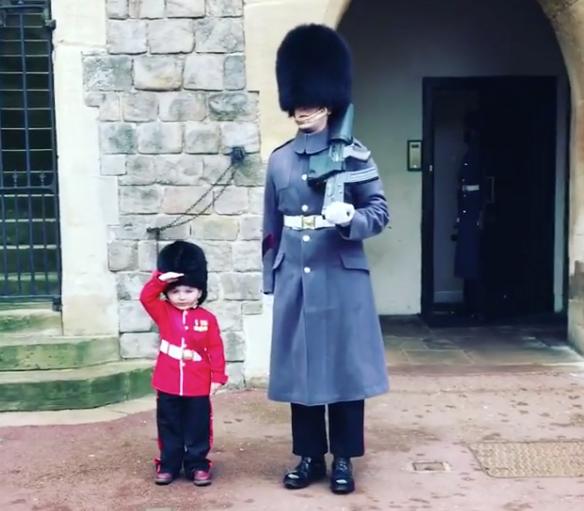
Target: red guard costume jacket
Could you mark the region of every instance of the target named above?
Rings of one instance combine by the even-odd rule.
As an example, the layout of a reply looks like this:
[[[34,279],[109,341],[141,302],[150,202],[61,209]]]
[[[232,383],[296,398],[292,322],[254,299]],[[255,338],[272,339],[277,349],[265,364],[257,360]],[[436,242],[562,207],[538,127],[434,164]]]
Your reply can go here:
[[[160,295],[168,284],[158,278],[161,272],[154,272],[151,278],[145,285],[140,296],[140,300],[146,310],[158,326],[161,340],[160,349],[153,374],[152,385],[158,391],[181,396],[209,396],[211,382],[223,384],[227,382],[225,371],[225,361],[223,345],[216,317],[209,311],[201,307],[197,307],[182,311],[176,308],[166,301],[161,299]]]

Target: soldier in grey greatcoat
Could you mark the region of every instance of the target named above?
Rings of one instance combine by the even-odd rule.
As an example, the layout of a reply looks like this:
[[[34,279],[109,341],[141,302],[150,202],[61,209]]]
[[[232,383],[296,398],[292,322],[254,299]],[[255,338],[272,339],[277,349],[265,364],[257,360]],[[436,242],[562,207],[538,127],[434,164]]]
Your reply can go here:
[[[331,490],[336,493],[348,493],[355,489],[350,458],[364,455],[364,399],[388,391],[388,380],[380,325],[374,302],[367,260],[362,240],[380,233],[388,223],[388,208],[377,169],[366,148],[347,134],[346,122],[339,138],[336,127],[343,124],[351,108],[351,62],[348,46],[335,31],[322,25],[301,25],[288,33],[278,50],[276,68],[281,108],[292,116],[300,128],[296,137],[274,150],[269,159],[265,189],[262,255],[264,294],[274,294],[272,347],[268,395],[271,400],[291,402],[293,452],[302,458],[297,467],[285,475],[284,484],[289,489],[301,488],[326,476],[325,453],[329,451],[325,422],[325,408],[328,407],[330,449],[334,457],[331,476]],[[333,200],[328,195],[331,183],[340,184],[340,195]]]

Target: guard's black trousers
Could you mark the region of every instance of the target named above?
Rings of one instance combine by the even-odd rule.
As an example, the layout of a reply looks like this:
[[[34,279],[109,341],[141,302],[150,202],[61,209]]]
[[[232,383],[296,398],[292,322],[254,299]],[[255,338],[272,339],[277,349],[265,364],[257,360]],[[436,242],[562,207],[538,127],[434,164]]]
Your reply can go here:
[[[211,405],[209,396],[179,396],[158,392],[157,401],[157,418],[158,436],[160,448],[160,459],[159,472],[167,472],[177,476],[183,466],[185,476],[190,477],[194,470],[209,470],[210,462],[207,457],[212,441],[212,418]]]
[[[327,405],[328,409],[329,436],[330,440],[330,451],[334,456],[345,457],[356,457],[364,455],[364,400],[341,402]],[[292,419],[293,453],[299,456],[320,457],[328,452],[328,446],[325,419],[325,405],[309,406],[291,403]]]

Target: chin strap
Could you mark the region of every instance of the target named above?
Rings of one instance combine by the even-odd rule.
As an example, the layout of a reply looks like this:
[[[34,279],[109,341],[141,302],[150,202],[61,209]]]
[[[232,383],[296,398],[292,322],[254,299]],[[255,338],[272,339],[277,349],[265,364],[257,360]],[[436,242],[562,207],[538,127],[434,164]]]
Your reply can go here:
[[[309,114],[295,114],[294,119],[299,128],[304,131],[312,131],[315,127],[319,125],[322,119],[330,115],[330,112],[327,108],[323,107]]]

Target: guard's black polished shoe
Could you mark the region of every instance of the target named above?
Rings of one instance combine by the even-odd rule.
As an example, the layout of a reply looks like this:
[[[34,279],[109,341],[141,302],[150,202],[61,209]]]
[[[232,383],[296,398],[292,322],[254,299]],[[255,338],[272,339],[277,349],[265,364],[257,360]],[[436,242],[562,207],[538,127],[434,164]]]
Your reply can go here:
[[[326,477],[326,466],[324,458],[320,458],[302,457],[299,464],[291,471],[286,474],[283,481],[284,486],[288,489],[299,489],[307,487],[312,483]]]
[[[351,458],[337,457],[333,460],[331,478],[331,491],[336,494],[347,494],[353,492],[355,488],[355,485],[352,472],[352,465],[350,459]]]

